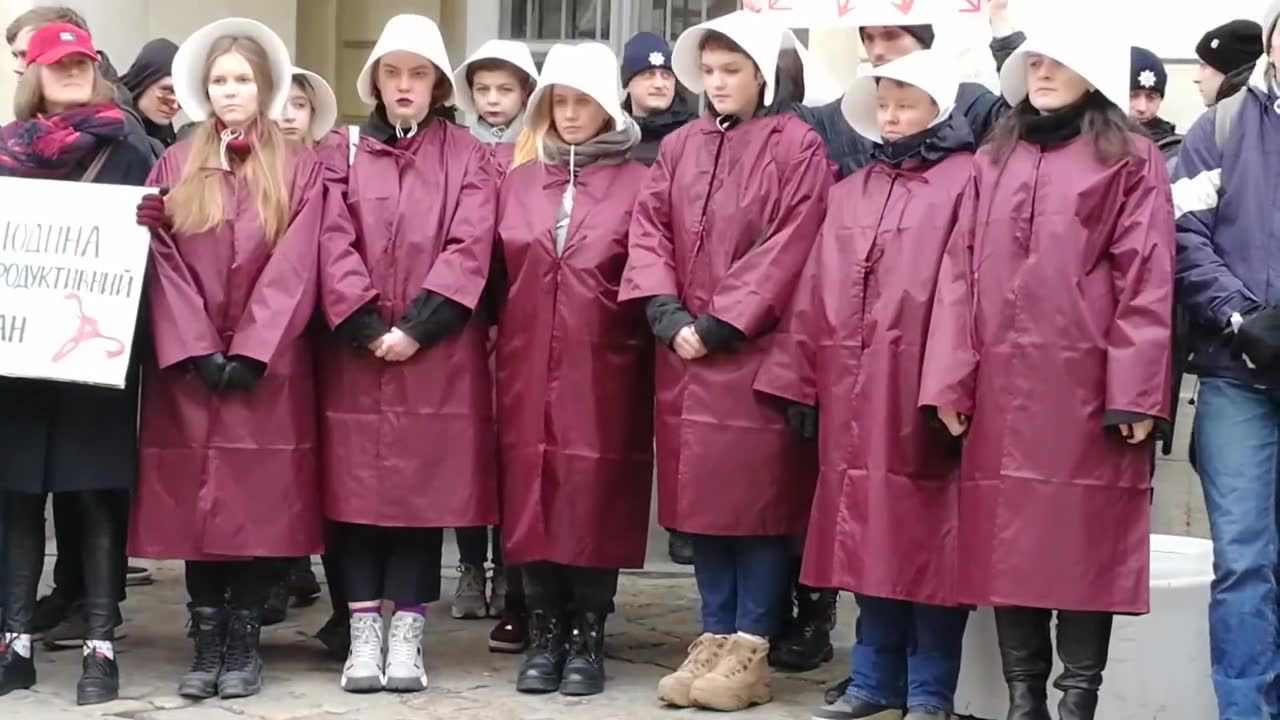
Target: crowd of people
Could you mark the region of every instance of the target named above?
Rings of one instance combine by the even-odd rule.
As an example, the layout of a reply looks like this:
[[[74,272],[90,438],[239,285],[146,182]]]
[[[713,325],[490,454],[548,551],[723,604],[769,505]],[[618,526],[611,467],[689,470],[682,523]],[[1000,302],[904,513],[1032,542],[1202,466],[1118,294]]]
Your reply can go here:
[[[117,699],[124,588],[150,581],[127,557],[184,561],[193,657],[177,691],[190,699],[251,697],[263,686],[260,629],[321,592],[309,558],[321,555],[333,613],[317,636],[343,663],[339,684],[350,693],[426,690],[426,607],[440,598],[444,530],[455,528],[462,565],[452,616],[496,618],[489,649],[526,654],[514,682],[520,692],[591,696],[605,691],[605,630],[623,569],[644,566],[655,472],[660,524],[672,531],[672,557],[693,563],[703,631],[656,692],[665,705],[735,711],[772,701],[771,667],[805,671],[831,659],[837,592],[853,592],[859,609],[849,677],[827,692],[815,720],[945,720],[954,709],[964,631],[972,607],[994,607],[1011,720],[1045,720],[1056,649],[1061,720],[1094,718],[1115,616],[1148,613],[1150,508],[1156,439],[1170,440],[1183,367],[1202,376],[1193,443],[1216,549],[1210,625],[1214,684],[1223,720],[1280,717],[1277,494],[1280,292],[1268,282],[1280,242],[1264,192],[1275,171],[1265,151],[1280,140],[1276,2],[1261,24],[1242,19],[1208,31],[1196,48],[1206,112],[1184,137],[1159,114],[1169,75],[1157,56],[1065,16],[1028,36],[1008,26],[1007,0],[994,0],[991,14],[1001,93],[962,81],[930,24],[895,25],[872,13],[855,16],[870,67],[837,99],[797,36],[761,15],[758,1],[667,40],[646,32],[628,40],[621,60],[603,43],[555,44],[539,67],[525,43],[492,39],[454,69],[436,23],[416,14],[390,18],[355,82],[367,119],[337,128],[338,100],[324,77],[294,65],[284,41],[256,20],[223,18],[178,43],[153,39],[119,77],[76,12],[41,5],[16,18],[5,33],[20,72],[12,123],[0,129],[0,176],[151,187],[136,211],[152,242],[146,290],[124,390],[28,379],[0,378],[1,695],[36,684],[35,644],[82,646],[81,705]],[[39,600],[47,496],[52,495],[57,548],[53,592]]]

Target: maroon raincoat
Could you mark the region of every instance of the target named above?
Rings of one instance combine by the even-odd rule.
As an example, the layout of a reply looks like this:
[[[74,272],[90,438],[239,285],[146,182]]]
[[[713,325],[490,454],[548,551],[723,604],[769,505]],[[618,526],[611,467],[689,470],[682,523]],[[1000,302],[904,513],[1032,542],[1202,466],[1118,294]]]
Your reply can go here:
[[[751,388],[779,317],[792,296],[800,272],[818,233],[834,173],[821,140],[802,120],[790,115],[755,118],[722,132],[709,114],[668,136],[637,201],[630,230],[630,253],[620,292],[621,300],[676,294],[693,315],[709,314],[741,330],[748,338],[733,351],[686,362],[665,346],[657,348],[657,443],[660,523],[668,528],[708,535],[800,535],[805,531],[817,470],[815,449],[795,439],[787,429],[782,405]]]
[[[209,168],[222,177],[225,221],[210,231],[192,234],[154,233],[148,291],[156,355],[144,364],[141,428],[140,476],[130,526],[130,555],[138,557],[193,560],[306,556],[322,549],[323,517],[317,460],[317,435],[313,352],[306,330],[316,304],[317,242],[323,217],[323,170],[312,152],[292,145],[286,171],[291,223],[272,251],[267,245],[255,204],[243,176]],[[267,364],[267,373],[251,391],[213,395],[186,361],[215,352],[245,356]],[[166,188],[178,183],[190,151],[190,143],[178,143],[163,155],[146,184]]]
[[[464,527],[496,524],[498,517],[497,470],[490,374],[486,354],[487,325],[481,313],[475,313],[463,330],[399,363],[389,363],[330,338],[321,357],[326,509],[329,519],[356,524],[410,527]],[[477,306],[490,269],[497,191],[486,149],[464,129],[436,118],[395,148],[367,136],[361,138],[354,166],[348,169],[349,138],[345,130],[329,134],[319,152],[329,170],[325,225],[321,245],[321,305],[332,327],[374,300],[384,321],[395,324],[422,289],[434,291],[471,309]]]
[[[829,194],[827,218],[772,351],[756,379],[756,390],[817,407],[820,412],[820,472],[805,548],[802,582],[813,587],[840,588],[870,595],[940,605],[954,604],[955,543],[959,446],[940,425],[928,423],[917,407],[919,380],[938,269],[971,176],[973,154],[959,151],[932,165],[900,170],[886,163],[874,164],[838,184]]]
[[[631,160],[618,165],[598,162],[581,169],[576,179],[573,208],[562,254],[555,252],[555,228],[564,194],[570,182],[568,167],[532,162],[513,170],[502,187],[498,226],[506,278],[497,345],[497,384],[503,484],[504,557],[512,564],[541,561],[602,568],[643,567],[653,475],[653,339],[640,304],[617,302],[618,288],[627,255],[627,236],[634,200],[649,169]]]
[[[1108,410],[1168,418],[1173,294],[1174,228],[1169,184],[1162,155],[1149,140],[1133,135],[1137,158],[1104,166],[1088,137],[1045,149],[1026,142],[1017,143],[1006,163],[986,148],[977,155],[974,179],[941,269],[922,380],[921,406],[949,406],[973,417],[965,442],[960,491],[958,594],[964,603],[1134,613],[1148,611],[1152,443],[1131,446],[1103,425]]]
[[[514,162],[515,150],[515,143],[494,143],[486,146],[489,158],[498,181],[502,182],[511,170]]]

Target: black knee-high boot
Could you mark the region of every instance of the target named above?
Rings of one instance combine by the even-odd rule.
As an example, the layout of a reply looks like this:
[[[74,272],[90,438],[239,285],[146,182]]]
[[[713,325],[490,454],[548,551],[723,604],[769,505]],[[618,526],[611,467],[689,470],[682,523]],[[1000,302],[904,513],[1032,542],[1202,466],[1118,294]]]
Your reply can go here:
[[[1108,657],[1113,618],[1111,613],[1060,611],[1058,615],[1057,640],[1057,652],[1064,665],[1063,673],[1055,680],[1054,686],[1064,694],[1058,706],[1060,720],[1093,720],[1098,702],[1098,692]]]
[[[1050,631],[1052,611],[1034,608],[1005,607],[994,610],[1004,677],[1009,688],[1009,708],[1007,720],[1051,720],[1047,703],[1047,683],[1052,670],[1053,652]]]

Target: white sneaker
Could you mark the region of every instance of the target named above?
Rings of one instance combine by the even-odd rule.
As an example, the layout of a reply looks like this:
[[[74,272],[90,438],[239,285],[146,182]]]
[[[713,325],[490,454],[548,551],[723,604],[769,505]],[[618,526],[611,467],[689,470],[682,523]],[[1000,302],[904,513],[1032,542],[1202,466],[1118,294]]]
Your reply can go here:
[[[422,645],[426,618],[416,613],[397,612],[392,619],[390,628],[384,686],[386,690],[397,692],[417,692],[425,690],[429,684],[424,665],[424,656]]]
[[[355,693],[377,692],[383,690],[386,682],[383,652],[383,625],[382,616],[378,613],[354,613],[350,619],[350,648],[341,679],[341,686],[345,691]]]

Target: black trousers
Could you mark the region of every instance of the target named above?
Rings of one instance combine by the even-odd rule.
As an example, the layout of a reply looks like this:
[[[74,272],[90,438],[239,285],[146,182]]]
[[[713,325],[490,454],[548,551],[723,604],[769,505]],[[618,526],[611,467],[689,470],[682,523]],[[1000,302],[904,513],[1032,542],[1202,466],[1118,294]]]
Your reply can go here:
[[[495,566],[503,566],[501,547],[501,530],[497,525],[490,528],[479,526],[477,527],[457,528],[455,531],[461,563],[471,565],[483,565],[487,560],[491,536],[493,562]]]
[[[75,516],[80,542],[78,547],[79,569],[77,582],[84,587],[83,596],[88,627],[86,640],[112,640],[124,587],[126,516],[119,512],[121,494],[127,500],[128,492],[116,490],[97,490],[62,493],[64,502],[74,502],[77,506]],[[43,562],[45,541],[45,494],[8,492],[4,502],[5,520],[4,524],[6,563],[5,623],[7,632],[30,633]]]
[[[383,600],[404,604],[430,603],[439,599],[441,591],[441,560],[444,529],[440,528],[386,527],[346,523],[333,523],[333,544],[329,551],[336,556],[348,603],[362,603]]]
[[[250,560],[224,561],[186,561],[185,577],[191,608],[221,608],[228,607],[234,610],[261,610],[266,603],[269,593],[273,586],[286,577],[287,567],[277,558],[259,558]]]
[[[614,599],[617,592],[619,569],[581,567],[548,562],[536,562],[520,566],[527,605],[532,610],[540,610],[562,614],[574,612],[593,612],[607,614],[614,612]]]
[[[54,592],[70,603],[79,602],[86,594],[83,568],[84,526],[80,518],[80,506],[76,492],[53,493],[52,505],[54,528],[57,550],[53,571]],[[128,520],[130,513],[130,492],[123,490],[100,490],[101,496],[116,516],[120,535],[118,548],[121,553],[127,553]],[[121,564],[120,603],[125,600],[127,556]]]

